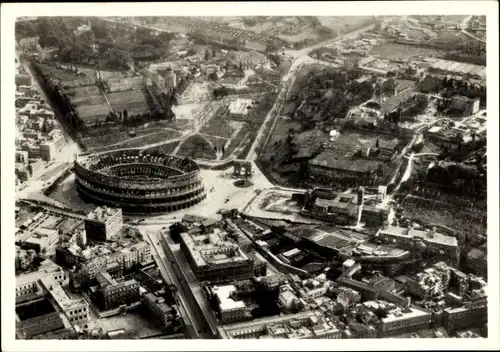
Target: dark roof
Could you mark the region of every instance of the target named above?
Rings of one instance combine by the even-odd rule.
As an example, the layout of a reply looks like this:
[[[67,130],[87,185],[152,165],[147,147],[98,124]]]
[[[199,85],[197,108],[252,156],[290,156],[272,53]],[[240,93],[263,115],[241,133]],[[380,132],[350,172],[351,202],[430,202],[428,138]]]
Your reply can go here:
[[[408,89],[393,97],[381,103],[381,114],[384,114],[390,112],[394,110],[398,107],[400,103],[404,103],[405,102],[415,93],[415,89]]]
[[[187,214],[182,218],[183,223],[184,222],[200,222],[200,223],[207,220],[207,218],[195,215]]]

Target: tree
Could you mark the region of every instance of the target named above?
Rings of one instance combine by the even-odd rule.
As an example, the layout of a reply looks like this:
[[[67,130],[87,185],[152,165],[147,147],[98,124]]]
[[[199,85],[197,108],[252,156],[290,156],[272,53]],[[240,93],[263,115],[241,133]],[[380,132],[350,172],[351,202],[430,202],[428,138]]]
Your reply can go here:
[[[213,94],[215,98],[219,98],[221,97],[228,96],[229,94],[229,90],[228,88],[223,86],[224,87],[216,88],[213,90]]]
[[[210,51],[208,50],[210,49],[206,49],[204,54],[204,58],[206,62],[207,61],[211,60],[212,56]]]
[[[216,72],[212,72],[208,75],[208,79],[213,81],[217,81],[218,80],[218,76]]]

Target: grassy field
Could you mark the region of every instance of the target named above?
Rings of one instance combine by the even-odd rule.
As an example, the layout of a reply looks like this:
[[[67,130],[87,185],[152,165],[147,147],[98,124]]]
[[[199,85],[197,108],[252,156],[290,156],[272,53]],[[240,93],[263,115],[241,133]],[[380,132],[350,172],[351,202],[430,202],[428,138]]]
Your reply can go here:
[[[81,119],[86,122],[89,121],[94,121],[97,117],[100,121],[104,121],[106,116],[108,115],[110,111],[108,105],[105,103],[100,103],[102,104],[83,105],[75,107]]]
[[[61,69],[59,69],[53,66],[42,64],[38,64],[38,65],[42,70],[42,71],[46,76],[54,79],[63,80],[72,80],[77,79],[82,77],[77,76],[74,72],[68,71]]]
[[[100,89],[96,86],[84,86],[86,87],[82,87],[70,88],[66,89],[67,94],[71,97],[73,102],[76,103],[85,103],[89,97],[99,96],[103,98]]]
[[[108,140],[103,147],[87,147],[93,151],[97,151],[101,152],[109,150],[124,148],[137,148],[146,146],[152,144],[163,142],[168,142],[168,141],[181,136],[180,132],[169,130],[165,130],[157,132],[151,132],[147,133],[143,132],[142,135],[135,137],[131,137],[126,133],[122,133],[114,135],[112,139]],[[101,145],[104,144],[101,139]],[[95,145],[99,143],[94,141]]]
[[[120,71],[108,71],[100,70],[99,72],[102,79],[105,80],[109,79],[110,78],[124,77],[125,75],[125,73]]]
[[[132,138],[128,131],[114,132],[107,133],[97,136],[89,137],[82,139],[83,144],[88,148],[96,148],[105,147],[114,144],[124,142]],[[142,129],[134,130],[136,137],[147,135],[158,132],[160,130],[157,128],[148,128]]]
[[[213,144],[212,145],[218,149],[222,148],[222,146],[224,146],[228,140],[227,138],[218,137],[214,136],[209,136],[204,134],[204,137]]]
[[[460,214],[460,212],[453,208],[445,209],[441,208],[436,212],[436,208],[417,205],[413,203],[409,204],[405,203],[409,210],[405,209],[403,213],[403,216],[425,224],[438,224],[463,233],[472,233],[470,232],[479,233],[485,231],[485,225],[478,222],[473,221],[469,218]]]
[[[284,34],[280,34],[276,36],[284,40],[294,43],[309,39],[314,40],[318,40],[319,36],[315,31],[313,28],[306,28],[306,29],[295,34],[286,35]]]
[[[378,45],[372,48],[368,55],[378,56],[387,58],[391,60],[405,60],[414,57],[418,56],[431,57],[439,58],[444,56],[445,51],[427,47],[423,47],[415,45],[405,44],[401,44],[393,42],[387,42]]]
[[[186,139],[178,151],[177,155],[193,158],[212,160],[216,159],[216,155],[215,152],[208,142],[199,134],[196,134]]]
[[[149,109],[143,92],[139,90],[135,90],[131,91],[119,92],[108,93],[106,94],[112,108],[117,112],[124,111],[122,110],[127,109],[129,115],[138,114],[142,113],[149,112]]]
[[[322,25],[328,28],[333,30],[340,31],[347,27],[351,26],[356,25],[360,22],[368,20],[371,17],[365,16],[317,16],[318,20],[320,21]]]
[[[167,154],[171,154],[175,149],[177,146],[179,142],[170,142],[148,149],[149,150],[160,150]]]
[[[437,33],[437,37],[429,41],[430,44],[441,44],[449,46],[458,46],[466,44],[470,42],[474,42],[474,40],[465,34],[461,32],[455,31],[441,31]]]
[[[96,117],[102,120],[109,114],[110,110],[101,92],[97,86],[87,86],[83,87],[71,88],[66,89],[67,94],[70,98],[71,102],[75,105],[79,115],[84,121],[93,121]]]
[[[173,139],[178,138],[182,135],[178,132],[169,130],[165,130],[156,133],[145,135],[138,137],[132,138],[120,145],[120,147],[129,148],[142,147],[151,144],[162,142],[166,142]]]
[[[226,114],[224,108],[220,108],[216,113],[210,120],[207,124],[205,124],[201,130],[202,133],[207,135],[214,136],[218,136],[226,138],[230,137],[234,131],[230,124],[230,120]]]

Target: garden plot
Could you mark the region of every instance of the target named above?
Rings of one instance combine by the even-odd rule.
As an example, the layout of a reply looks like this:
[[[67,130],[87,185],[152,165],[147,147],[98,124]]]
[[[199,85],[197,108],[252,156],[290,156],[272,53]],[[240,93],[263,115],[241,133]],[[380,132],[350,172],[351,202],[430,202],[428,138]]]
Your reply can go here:
[[[133,115],[146,113],[150,112],[143,92],[139,90],[133,90],[131,91],[119,92],[107,93],[106,95],[108,99],[111,106],[115,112],[120,112],[126,109],[129,115]]]
[[[86,122],[88,121],[92,121],[96,118],[102,118],[108,115],[110,111],[108,106],[102,94],[97,86],[86,86],[84,87],[72,88],[65,90],[70,98],[72,104],[74,104],[81,119]]]

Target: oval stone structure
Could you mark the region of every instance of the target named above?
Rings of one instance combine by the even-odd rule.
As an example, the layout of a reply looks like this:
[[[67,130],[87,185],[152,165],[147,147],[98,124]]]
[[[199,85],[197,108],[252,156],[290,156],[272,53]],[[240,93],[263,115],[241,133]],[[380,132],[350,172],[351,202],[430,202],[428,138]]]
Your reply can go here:
[[[200,174],[199,166],[191,159],[169,155],[159,150],[121,150],[90,156],[83,160],[75,160],[74,167],[76,189],[82,199],[95,204],[121,208],[124,213],[149,215],[167,213],[188,208],[206,199],[206,192]]]

